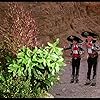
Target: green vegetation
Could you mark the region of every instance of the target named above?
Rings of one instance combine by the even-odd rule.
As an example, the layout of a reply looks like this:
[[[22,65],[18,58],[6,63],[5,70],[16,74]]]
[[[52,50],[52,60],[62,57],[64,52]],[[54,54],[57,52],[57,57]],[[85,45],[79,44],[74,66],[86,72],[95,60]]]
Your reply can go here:
[[[29,49],[29,48],[24,46],[24,47],[20,49],[18,53],[16,58],[13,58],[9,56],[6,57],[7,61],[6,66],[7,66],[7,70],[5,71],[1,65],[0,67],[0,97],[11,98],[27,98],[38,97],[42,97],[42,94],[46,92],[50,88],[51,88],[56,81],[58,76],[58,74],[60,70],[64,65],[64,60],[62,56],[63,55],[62,50],[63,49],[58,47],[59,41],[59,39],[57,39],[53,44],[48,42],[48,44],[47,46],[38,48],[36,47],[33,49]]]

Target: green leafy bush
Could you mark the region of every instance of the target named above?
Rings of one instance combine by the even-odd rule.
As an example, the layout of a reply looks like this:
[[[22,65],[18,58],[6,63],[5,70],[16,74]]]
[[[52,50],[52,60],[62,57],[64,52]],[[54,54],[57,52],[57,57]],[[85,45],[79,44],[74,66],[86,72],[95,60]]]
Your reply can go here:
[[[56,82],[58,74],[62,66],[63,68],[64,64],[64,60],[62,56],[63,55],[62,50],[63,49],[58,47],[59,41],[59,39],[57,39],[55,43],[52,44],[48,42],[48,46],[47,46],[43,48],[43,47],[38,48],[36,47],[32,50],[27,47],[22,47],[24,48],[20,49],[16,59],[11,60],[8,69],[8,75],[4,78],[2,74],[1,73],[1,78],[2,82],[0,84],[1,92],[3,97],[41,97],[41,94],[48,90],[49,88],[53,86],[54,82]]]

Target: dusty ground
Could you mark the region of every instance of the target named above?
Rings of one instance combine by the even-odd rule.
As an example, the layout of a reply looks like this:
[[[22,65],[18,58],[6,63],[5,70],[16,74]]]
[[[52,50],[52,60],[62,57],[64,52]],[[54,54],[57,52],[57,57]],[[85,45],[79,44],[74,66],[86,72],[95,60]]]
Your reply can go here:
[[[71,65],[69,64],[64,68],[65,69],[61,71],[60,75],[60,79],[59,83],[56,83],[54,87],[50,90],[50,92],[54,97],[55,98],[100,98],[100,76],[99,78],[100,74],[100,65],[99,67],[100,63],[100,55],[99,57],[98,61],[99,59],[97,70],[97,85],[92,87],[90,86],[86,86],[84,85],[86,78],[87,68],[87,64],[86,60],[82,60],[81,63],[80,70],[79,83],[75,84],[75,83],[70,84],[71,67]]]

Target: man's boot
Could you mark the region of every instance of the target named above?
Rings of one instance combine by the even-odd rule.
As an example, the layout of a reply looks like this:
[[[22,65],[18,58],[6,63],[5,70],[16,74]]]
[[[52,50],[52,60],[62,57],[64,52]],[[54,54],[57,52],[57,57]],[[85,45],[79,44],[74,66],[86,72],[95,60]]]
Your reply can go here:
[[[91,86],[95,86],[96,84],[96,77],[97,76],[93,77],[92,81],[90,85]]]
[[[70,83],[74,83],[74,75],[70,76],[72,77],[70,81]]]
[[[78,83],[79,82],[78,75],[76,75],[75,78],[75,83]]]
[[[83,85],[89,85],[91,82],[91,80],[89,79],[87,79],[85,84]]]

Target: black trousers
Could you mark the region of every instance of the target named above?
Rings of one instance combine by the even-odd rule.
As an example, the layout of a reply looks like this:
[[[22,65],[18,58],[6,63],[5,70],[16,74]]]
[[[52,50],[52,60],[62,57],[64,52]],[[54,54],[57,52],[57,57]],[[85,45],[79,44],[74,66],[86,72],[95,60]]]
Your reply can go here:
[[[77,58],[77,59],[72,58],[72,75],[75,76],[75,75],[78,76],[79,74],[80,62],[81,58]]]
[[[98,56],[94,58],[88,57],[87,61],[88,65],[88,66],[87,79],[91,80],[90,79],[91,74],[91,70],[93,67],[93,80],[95,78],[96,74],[97,64],[97,60]]]

